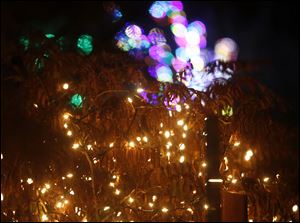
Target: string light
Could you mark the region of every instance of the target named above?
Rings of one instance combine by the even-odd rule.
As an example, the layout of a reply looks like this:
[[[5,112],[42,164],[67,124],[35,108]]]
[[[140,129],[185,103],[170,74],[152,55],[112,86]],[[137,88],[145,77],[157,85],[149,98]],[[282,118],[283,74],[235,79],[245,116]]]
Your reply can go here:
[[[239,143],[241,142],[238,141],[234,142],[233,146],[234,145],[236,147],[237,147],[241,144]]]
[[[137,89],[137,93],[142,93],[144,90],[145,89],[139,88]]]
[[[64,83],[63,85],[63,89],[67,90],[69,88],[69,84],[68,83]]]
[[[245,158],[246,161],[249,161],[253,155],[253,151],[251,149],[247,150],[247,151],[244,158]]]
[[[231,183],[232,182],[234,184],[238,183],[237,182],[237,179],[232,179]]]
[[[129,96],[127,99],[129,103],[132,103],[133,101]]]
[[[33,107],[38,108],[38,105],[36,104],[33,105],[35,106]]]
[[[145,136],[144,135],[143,140],[144,142],[148,142],[148,138]]]
[[[65,113],[63,116],[64,119],[67,120],[69,119],[70,115],[69,113]]]
[[[150,208],[151,206],[151,209],[154,205],[154,204],[150,202],[148,204]]]
[[[165,131],[164,136],[167,138],[171,137],[170,136],[170,132],[169,131]]]
[[[129,197],[129,203],[133,203],[134,201],[135,200],[131,197]]]
[[[103,209],[105,211],[109,210],[111,208],[109,206],[105,206]]]
[[[118,195],[122,192],[118,189],[116,189],[115,192],[116,195]]]
[[[139,143],[141,141],[141,137],[137,137],[136,139]]]
[[[298,205],[294,204],[296,205],[293,205],[292,210],[293,212],[297,212],[298,210]]]
[[[113,142],[109,144],[110,149],[111,148],[115,145],[114,144]]]
[[[41,218],[42,221],[48,221],[49,220],[47,215],[43,214]]]
[[[185,161],[185,157],[183,156],[184,155],[180,156],[179,162],[182,163]]]
[[[87,149],[90,150],[92,150],[92,145],[88,144],[90,145],[87,145]]]
[[[167,213],[168,212],[168,208],[164,207],[163,206],[162,211],[163,213]]]
[[[207,204],[204,204],[204,208],[206,211],[209,207]]]
[[[63,206],[62,202],[57,202],[56,205],[57,208],[62,208]]]
[[[204,161],[202,164],[202,167],[206,167],[207,165]]]
[[[184,123],[184,121],[182,120],[178,120],[177,123],[177,125],[182,126]]]
[[[135,143],[132,141],[130,142],[129,143],[130,148],[131,147],[135,147]]]
[[[33,181],[30,177],[29,179],[28,177],[27,182],[29,185],[33,183]]]
[[[188,130],[188,126],[186,125],[184,125],[183,128],[186,132]]]
[[[269,181],[269,177],[265,177],[263,180],[264,182],[268,182]]]
[[[157,199],[157,196],[155,195],[154,196],[153,194],[152,199],[154,203]]]
[[[185,144],[183,143],[182,142],[179,146],[179,148],[181,151],[185,149]]]
[[[181,112],[182,108],[181,109],[181,105],[176,105],[175,107],[177,112]]]
[[[186,138],[186,133],[183,133],[182,136],[184,138]]]
[[[74,143],[72,147],[72,148],[76,150],[77,149],[80,147],[79,143]]]
[[[68,136],[72,136],[72,131],[68,130],[67,133]]]
[[[272,221],[275,222],[277,221],[277,216],[273,216],[273,217]]]

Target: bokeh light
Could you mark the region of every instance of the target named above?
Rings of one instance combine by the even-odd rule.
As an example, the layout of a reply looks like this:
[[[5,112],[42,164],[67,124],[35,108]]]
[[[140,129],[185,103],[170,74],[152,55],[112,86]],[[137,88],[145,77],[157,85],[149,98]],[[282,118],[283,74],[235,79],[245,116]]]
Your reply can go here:
[[[93,50],[93,37],[89,35],[81,35],[78,39],[77,43],[77,47],[79,51],[85,55],[89,55]]]
[[[156,72],[158,81],[165,82],[173,82],[173,80],[172,75],[173,77],[172,70],[169,68],[171,67],[159,65],[157,66],[156,67]]]
[[[217,59],[227,61],[234,61],[237,59],[238,51],[238,47],[236,43],[230,38],[223,38],[219,40],[218,40],[215,45],[215,59]]]
[[[166,1],[155,1],[151,6],[149,10],[149,12],[153,18],[160,19],[164,18],[166,15],[168,10],[168,6]]]

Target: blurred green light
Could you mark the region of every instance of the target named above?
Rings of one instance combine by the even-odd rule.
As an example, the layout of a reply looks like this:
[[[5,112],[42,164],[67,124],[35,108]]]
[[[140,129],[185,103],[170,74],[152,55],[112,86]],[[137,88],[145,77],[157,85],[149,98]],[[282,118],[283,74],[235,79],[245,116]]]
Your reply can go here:
[[[93,37],[89,35],[81,35],[78,39],[77,43],[77,47],[81,53],[85,54],[83,55],[88,55],[92,52],[93,48]]]
[[[23,36],[21,36],[19,40],[20,44],[22,44],[24,46],[24,50],[27,51],[29,47],[30,43],[29,39],[27,37]]]
[[[78,108],[82,108],[82,104],[83,100],[81,95],[80,94],[76,94],[74,95],[73,95],[71,99],[71,103],[74,107]]]
[[[55,37],[55,35],[53,34],[45,34],[46,38],[50,39]]]

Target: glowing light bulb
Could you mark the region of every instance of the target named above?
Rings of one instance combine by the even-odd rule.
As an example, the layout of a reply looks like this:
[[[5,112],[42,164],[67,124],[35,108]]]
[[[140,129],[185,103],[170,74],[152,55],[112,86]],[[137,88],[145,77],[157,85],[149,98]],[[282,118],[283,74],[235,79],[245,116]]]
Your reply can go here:
[[[90,150],[92,150],[92,145],[88,144],[90,145],[87,145],[87,149]]]
[[[129,96],[127,99],[129,103],[132,103],[133,101]]]
[[[67,129],[68,128],[68,124],[66,123],[65,122],[63,126],[65,126],[63,127]]]
[[[64,204],[68,204],[70,202],[68,200],[64,200]]]
[[[129,146],[132,147],[136,146],[135,145],[135,144],[132,140],[130,143],[129,141]]]
[[[238,183],[237,182],[237,179],[232,179],[231,183],[232,182],[234,184]]]
[[[46,189],[50,189],[51,185],[50,187],[50,184],[45,184]]]
[[[168,158],[169,160],[171,155],[171,154],[172,153],[168,152],[166,154]]]
[[[184,155],[180,156],[179,162],[182,163],[185,161],[185,157],[183,156]]]
[[[154,203],[157,199],[157,196],[155,195],[154,196],[153,194],[152,199]]]
[[[165,131],[164,136],[167,138],[171,137],[170,136],[170,132],[169,131]]]
[[[111,187],[115,187],[115,184],[112,182],[110,182],[109,185]]]
[[[136,139],[139,143],[141,141],[141,137],[137,137]]]
[[[273,216],[273,217],[272,221],[275,222],[277,221],[277,216]]]
[[[129,201],[128,199],[129,203],[133,203],[134,201],[135,200],[131,197],[129,197]]]
[[[177,112],[181,112],[182,108],[181,109],[181,105],[176,105],[175,108]]]
[[[78,149],[80,145],[78,143],[74,143],[72,147],[72,148],[76,150],[77,149]]]
[[[237,147],[241,144],[239,143],[241,142],[238,141],[234,142],[233,146],[234,145],[236,147]]]
[[[163,123],[160,123],[160,127],[162,128],[163,127]]]
[[[75,193],[72,189],[69,193],[71,195],[75,195]]]
[[[5,200],[4,199],[4,197],[2,193],[1,194],[1,201]]]
[[[143,140],[144,142],[148,142],[148,138],[145,136],[144,135]]]
[[[30,177],[29,179],[28,177],[27,182],[29,185],[33,183],[33,181]]]
[[[151,206],[151,209],[154,205],[154,204],[150,202],[148,204],[150,208]]]
[[[183,128],[186,132],[188,130],[188,126],[186,125],[184,125]]]
[[[202,167],[206,167],[207,166],[206,162],[203,162],[202,165]]]
[[[184,123],[184,121],[182,120],[178,120],[177,123],[177,125],[182,126]]]
[[[3,158],[3,154],[1,152],[1,161]]]
[[[69,119],[70,115],[71,114],[65,113],[63,116],[64,119],[67,120]]]
[[[118,195],[122,192],[118,189],[116,189],[115,194]]]
[[[253,151],[250,149],[248,150],[247,151],[244,158],[246,161],[249,161],[253,155]]]
[[[182,136],[184,138],[186,138],[186,133],[183,133]]]
[[[68,83],[64,83],[63,85],[63,89],[67,90],[69,88],[69,84]]]
[[[168,212],[168,208],[164,207],[163,206],[162,211],[163,213],[167,213]]]
[[[197,191],[195,190],[193,190],[193,194],[196,194]]]
[[[105,206],[103,209],[105,211],[109,210],[111,208],[109,206]]]
[[[36,104],[34,104],[34,107],[38,108],[38,105]]]
[[[293,212],[297,212],[298,210],[298,205],[294,204],[296,205],[293,205],[292,210]]]
[[[191,208],[187,208],[187,212],[188,211],[193,214],[193,210]]]
[[[117,217],[118,217],[123,213],[119,212],[117,213]]]
[[[204,209],[208,210],[207,209],[210,207],[206,204],[204,204]]]
[[[113,142],[109,144],[110,149],[111,148],[115,145],[114,144]]]
[[[72,136],[72,131],[68,130],[67,133],[68,136]]]
[[[63,206],[62,202],[57,202],[56,205],[57,208],[62,208]]]
[[[179,146],[179,148],[181,151],[185,149],[185,144],[183,143],[182,142]]]
[[[142,93],[144,90],[145,89],[139,88],[137,89],[137,93]]]
[[[48,221],[48,216],[44,214],[43,214],[41,218],[42,221]]]
[[[269,181],[269,177],[265,177],[263,180],[264,182],[268,182]]]

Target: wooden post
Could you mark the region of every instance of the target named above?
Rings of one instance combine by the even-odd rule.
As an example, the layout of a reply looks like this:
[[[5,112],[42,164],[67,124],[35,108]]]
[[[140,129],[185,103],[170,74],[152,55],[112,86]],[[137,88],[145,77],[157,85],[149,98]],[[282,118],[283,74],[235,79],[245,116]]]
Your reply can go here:
[[[247,195],[240,193],[229,192],[222,189],[222,183],[214,181],[213,182],[209,182],[210,179],[221,179],[219,171],[220,162],[221,154],[219,150],[219,137],[218,120],[216,116],[208,117],[206,124],[207,140],[207,183],[206,190],[208,202],[209,207],[207,217],[207,221],[212,222],[218,222],[222,221],[227,222],[248,222],[247,209]]]
[[[222,221],[225,222],[248,222],[247,205],[247,198],[246,194],[230,192],[223,190],[222,191]]]
[[[213,116],[208,117],[206,122],[207,142],[207,149],[206,153],[207,159],[207,180],[212,179],[220,179],[219,167],[220,165],[219,137],[218,122],[217,117]],[[207,221],[212,222],[221,222],[221,192],[220,194],[222,183],[218,182],[211,182],[207,181],[206,189],[208,205],[209,205],[207,217]]]

